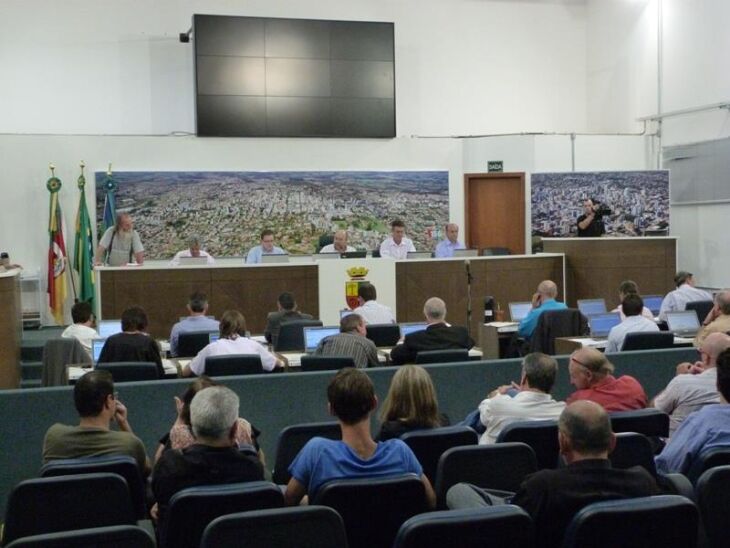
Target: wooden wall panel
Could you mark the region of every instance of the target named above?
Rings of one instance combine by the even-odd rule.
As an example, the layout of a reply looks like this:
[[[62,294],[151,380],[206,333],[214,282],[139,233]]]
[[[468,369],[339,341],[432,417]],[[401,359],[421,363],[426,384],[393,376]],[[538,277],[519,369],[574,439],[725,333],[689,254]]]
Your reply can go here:
[[[396,284],[397,320],[401,322],[416,322],[424,320],[423,311],[423,306],[426,300],[431,297],[440,297],[445,301],[447,309],[447,320],[454,325],[467,326],[467,272],[463,260],[442,261],[431,260],[429,261],[401,261],[396,264]]]
[[[2,313],[0,317],[0,361],[0,389],[20,388],[20,351],[22,332],[22,312],[20,300],[20,278],[19,273],[4,273],[0,278],[0,309]]]

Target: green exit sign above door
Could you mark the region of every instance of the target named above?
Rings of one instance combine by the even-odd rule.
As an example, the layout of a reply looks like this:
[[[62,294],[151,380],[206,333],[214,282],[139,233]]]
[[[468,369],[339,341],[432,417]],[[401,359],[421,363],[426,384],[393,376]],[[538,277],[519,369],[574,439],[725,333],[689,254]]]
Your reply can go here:
[[[488,172],[503,172],[503,161],[488,161]]]

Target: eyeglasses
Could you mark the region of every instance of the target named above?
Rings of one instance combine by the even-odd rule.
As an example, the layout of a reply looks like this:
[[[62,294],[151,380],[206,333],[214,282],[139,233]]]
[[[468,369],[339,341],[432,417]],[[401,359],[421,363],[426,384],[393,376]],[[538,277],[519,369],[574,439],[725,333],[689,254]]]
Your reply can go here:
[[[589,366],[583,362],[582,362],[577,359],[572,355],[571,354],[570,359],[572,361],[583,367],[588,368]]]

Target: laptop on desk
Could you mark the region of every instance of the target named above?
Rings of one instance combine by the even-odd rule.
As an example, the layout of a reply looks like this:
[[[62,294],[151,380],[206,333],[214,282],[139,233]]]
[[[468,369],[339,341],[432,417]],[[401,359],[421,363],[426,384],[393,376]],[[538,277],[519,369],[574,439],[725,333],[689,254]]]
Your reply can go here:
[[[95,365],[98,363],[101,352],[106,341],[106,339],[98,338],[100,339],[92,339],[91,344],[91,350],[92,364]]]
[[[692,310],[685,311],[667,312],[667,318],[668,330],[673,333],[678,337],[682,337],[686,338],[695,337],[700,328],[699,320],[696,311]]]
[[[510,318],[512,322],[520,323],[524,318],[528,315],[532,308],[532,302],[511,302],[508,304],[510,312]]]
[[[591,315],[589,318],[590,332],[590,337],[594,339],[603,339],[608,337],[610,330],[621,322],[620,314],[617,312],[613,313],[607,313]]]
[[[208,265],[208,257],[199,256],[197,257],[179,257],[179,266],[200,265]]]
[[[417,251],[413,252],[408,252],[407,255],[407,259],[427,259],[432,258],[432,253],[427,251]]]
[[[659,315],[660,308],[664,297],[660,295],[648,295],[642,297],[643,302],[645,307],[648,308],[655,317]]]
[[[578,308],[584,316],[590,316],[598,314],[603,314],[607,313],[605,299],[601,298],[597,299],[585,299],[577,301]]]
[[[340,333],[339,327],[333,326],[327,326],[325,327],[303,327],[304,337],[305,353],[311,353],[315,351],[321,341],[326,337]]]
[[[263,264],[280,263],[289,263],[289,255],[285,254],[263,254],[261,257],[261,261]]]
[[[453,251],[453,257],[457,258],[460,257],[476,257],[480,254],[478,249],[458,249]]]
[[[105,339],[109,337],[118,333],[122,332],[121,319],[114,320],[102,320],[98,322],[97,329],[101,339]]]
[[[424,322],[412,322],[408,323],[399,323],[400,333],[401,339],[405,338],[405,336],[418,331],[422,331],[427,328],[428,324]]]

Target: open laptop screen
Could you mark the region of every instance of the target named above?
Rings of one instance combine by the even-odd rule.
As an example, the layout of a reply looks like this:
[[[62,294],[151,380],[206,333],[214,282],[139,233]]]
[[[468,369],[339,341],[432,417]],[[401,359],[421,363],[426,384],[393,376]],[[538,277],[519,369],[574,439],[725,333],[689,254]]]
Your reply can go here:
[[[418,331],[422,331],[426,329],[428,324],[424,322],[420,322],[416,323],[403,323],[399,324],[402,339],[405,336]]]
[[[693,335],[696,334],[700,327],[698,317],[696,311],[692,310],[686,311],[667,312],[667,322],[669,330],[674,333],[689,334]]]
[[[91,344],[92,363],[97,364],[104,345],[107,339],[92,339]]]
[[[658,316],[661,306],[663,300],[663,296],[659,295],[648,295],[642,297],[644,304],[644,306],[650,310],[654,316]]]
[[[592,315],[589,319],[591,332],[590,330],[591,337],[607,337],[611,329],[621,322],[620,314],[616,312],[617,313],[608,313]]]
[[[324,327],[306,327],[303,329],[305,346],[305,352],[313,352],[319,344],[321,340],[329,336],[337,334],[340,332],[339,327],[328,326]]]
[[[121,319],[115,320],[102,320],[98,322],[97,328],[100,338],[105,339],[109,337],[118,333],[122,332]]]
[[[607,312],[605,301],[602,297],[599,299],[592,299],[578,300],[577,302],[578,308],[583,315],[588,316],[599,314],[603,314]]]
[[[509,302],[510,317],[513,322],[519,322],[523,320],[529,313],[532,308],[531,302]]]

